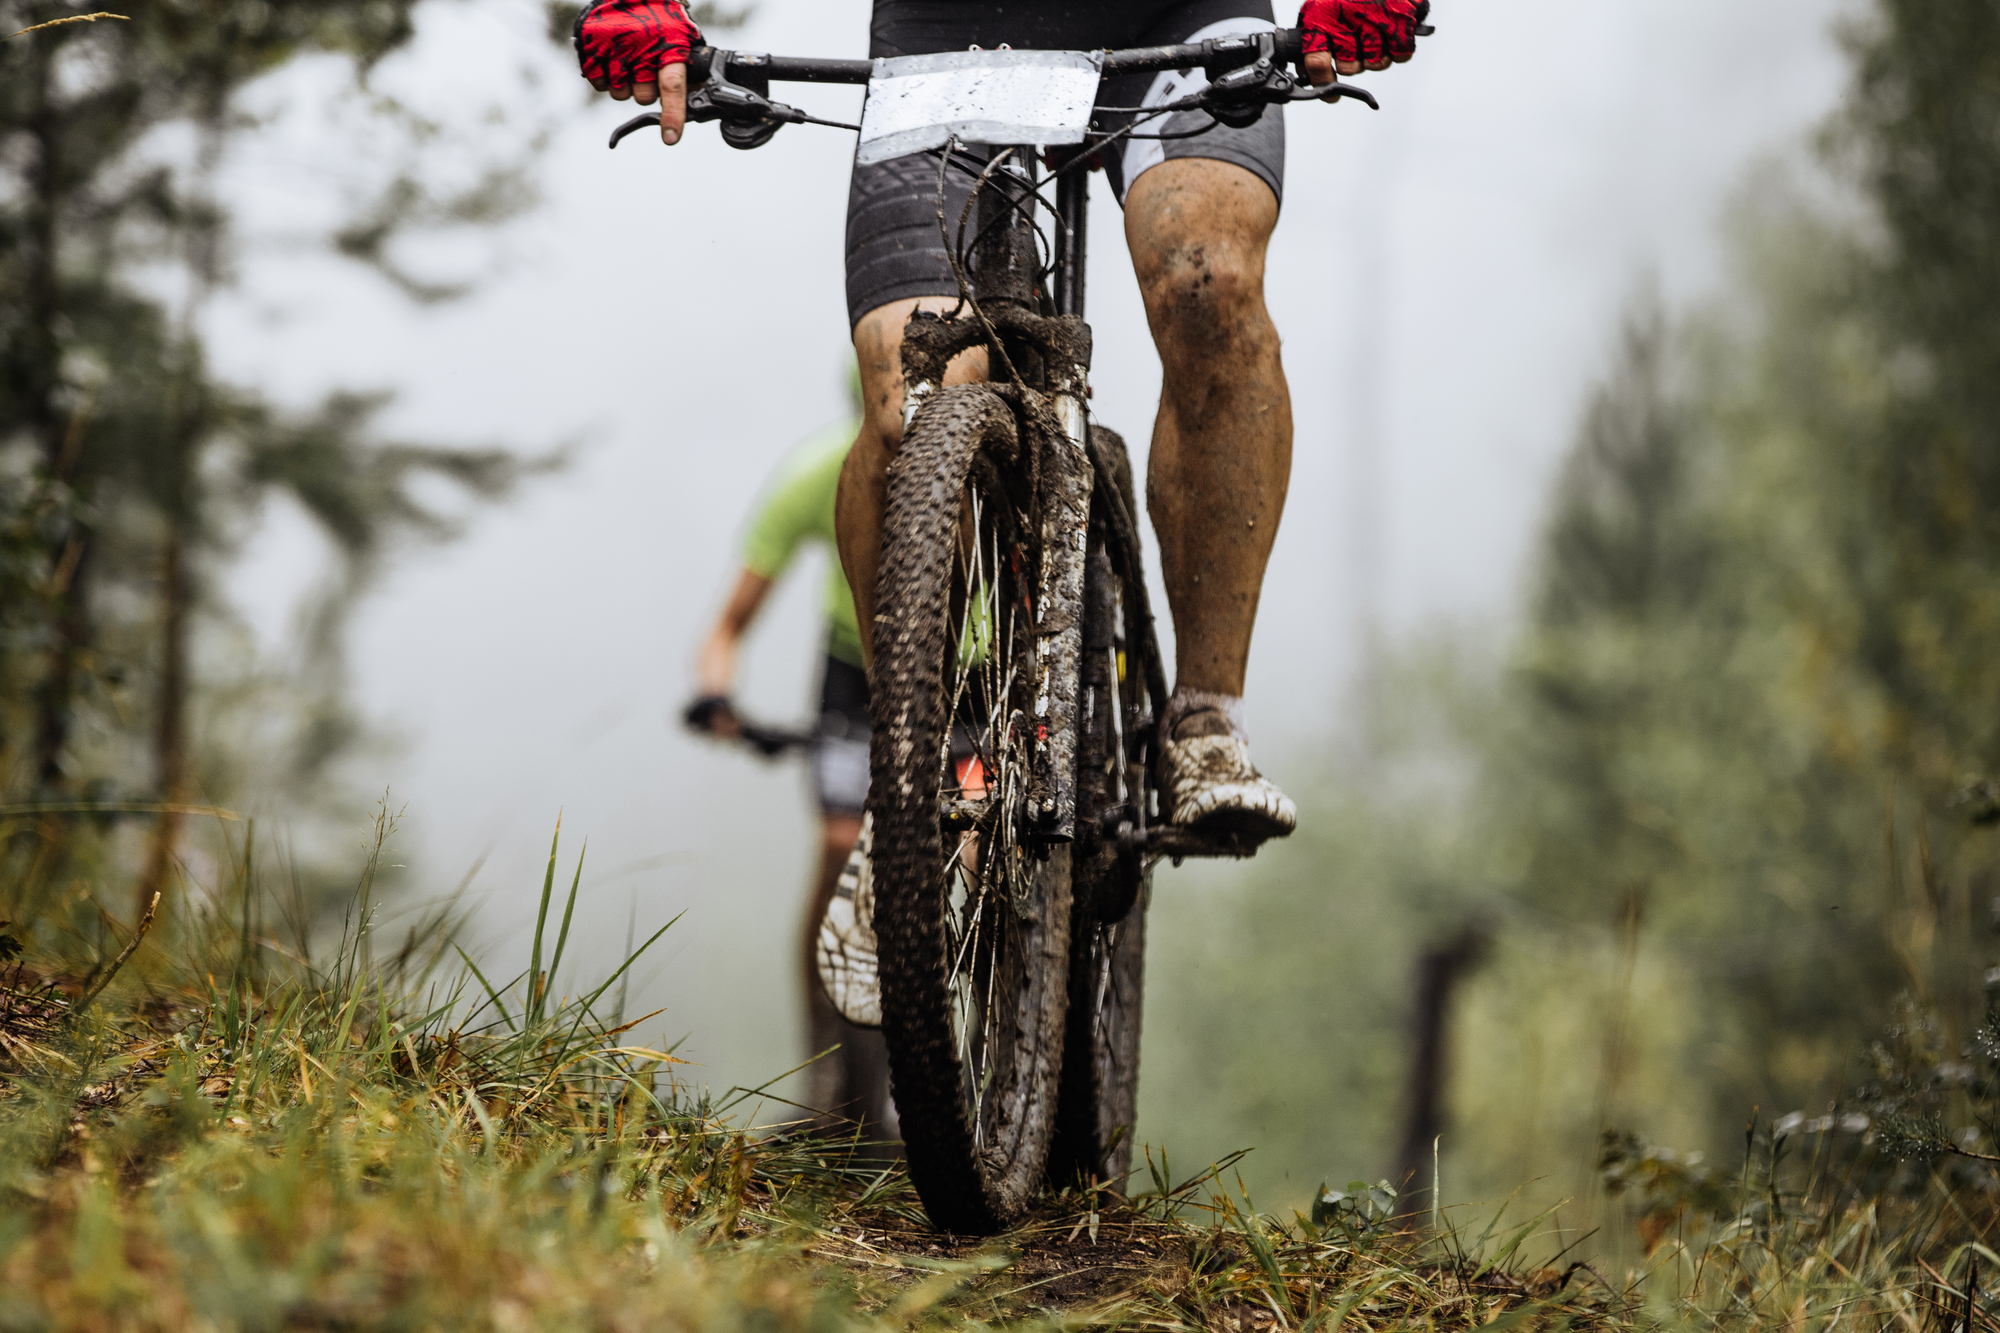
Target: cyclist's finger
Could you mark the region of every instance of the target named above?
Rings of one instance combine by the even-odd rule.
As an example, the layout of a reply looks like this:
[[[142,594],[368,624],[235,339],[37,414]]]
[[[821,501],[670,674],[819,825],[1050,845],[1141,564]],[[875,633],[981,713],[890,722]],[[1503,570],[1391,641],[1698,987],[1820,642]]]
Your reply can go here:
[[[1374,71],[1386,70],[1390,63],[1386,49],[1388,35],[1382,29],[1370,29],[1364,35],[1360,43],[1359,54],[1367,70]]]
[[[633,94],[630,85],[613,85],[608,87],[609,95],[615,100],[623,101],[630,100]]]
[[[633,90],[635,99],[641,106],[651,106],[658,100],[658,84],[652,80],[636,81]]]
[[[1335,76],[1333,59],[1330,53],[1323,51],[1307,53],[1304,59],[1304,71],[1310,83],[1316,86],[1322,86],[1334,81]]]
[[[686,103],[686,68],[684,63],[673,63],[660,68],[658,89],[661,106],[661,136],[664,143],[671,145],[679,142],[685,121]]]

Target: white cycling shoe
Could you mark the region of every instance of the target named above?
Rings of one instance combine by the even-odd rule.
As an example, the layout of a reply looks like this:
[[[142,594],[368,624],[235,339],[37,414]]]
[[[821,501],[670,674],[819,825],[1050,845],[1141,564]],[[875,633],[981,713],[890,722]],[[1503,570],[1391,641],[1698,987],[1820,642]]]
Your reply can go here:
[[[1162,731],[1166,738],[1162,748],[1163,801],[1172,825],[1257,841],[1287,836],[1296,829],[1297,815],[1295,803],[1255,768],[1241,721],[1242,699],[1200,691],[1177,690],[1169,701]]]
[[[821,922],[816,943],[816,966],[823,988],[843,1017],[857,1026],[876,1029],[882,1023],[875,933],[872,924],[872,813],[867,813]]]

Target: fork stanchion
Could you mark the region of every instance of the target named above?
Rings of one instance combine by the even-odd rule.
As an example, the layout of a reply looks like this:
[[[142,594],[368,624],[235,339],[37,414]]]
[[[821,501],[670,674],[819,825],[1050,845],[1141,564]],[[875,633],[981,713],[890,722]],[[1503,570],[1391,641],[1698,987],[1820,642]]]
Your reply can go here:
[[[1085,290],[1088,226],[1088,175],[1084,170],[1067,171],[1058,177],[1056,190],[1058,219],[1055,235],[1056,266],[1054,298],[1057,314],[1083,317],[1085,313]]]

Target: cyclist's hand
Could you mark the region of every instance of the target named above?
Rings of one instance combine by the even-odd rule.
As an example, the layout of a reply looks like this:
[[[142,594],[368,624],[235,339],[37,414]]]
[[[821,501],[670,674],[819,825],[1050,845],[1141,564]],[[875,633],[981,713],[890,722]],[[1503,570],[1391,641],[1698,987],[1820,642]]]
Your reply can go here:
[[[1303,31],[1304,68],[1314,86],[1332,83],[1336,74],[1351,75],[1367,70],[1384,70],[1392,63],[1406,62],[1414,55],[1417,25],[1421,22],[1419,0],[1304,0],[1297,24]]]
[[[730,699],[722,695],[706,694],[695,699],[684,711],[683,718],[687,726],[694,731],[724,739],[737,739],[742,733],[742,725]]]
[[[677,143],[685,123],[686,63],[691,47],[703,37],[680,0],[595,0],[578,15],[572,35],[583,75],[596,88],[619,100],[635,99],[641,106],[660,102],[661,138],[669,145]]]

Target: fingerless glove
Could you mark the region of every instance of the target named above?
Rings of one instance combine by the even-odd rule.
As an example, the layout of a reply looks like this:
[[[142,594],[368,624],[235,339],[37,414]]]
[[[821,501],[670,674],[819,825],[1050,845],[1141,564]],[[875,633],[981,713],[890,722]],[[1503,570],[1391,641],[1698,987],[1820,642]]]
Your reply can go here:
[[[692,46],[702,41],[702,34],[679,0],[596,0],[579,14],[572,32],[582,74],[596,86],[616,88],[657,81],[660,67],[686,62]]]
[[[1329,51],[1337,63],[1358,63],[1371,69],[1412,58],[1420,18],[1418,0],[1305,0],[1298,21],[1305,53]]]

